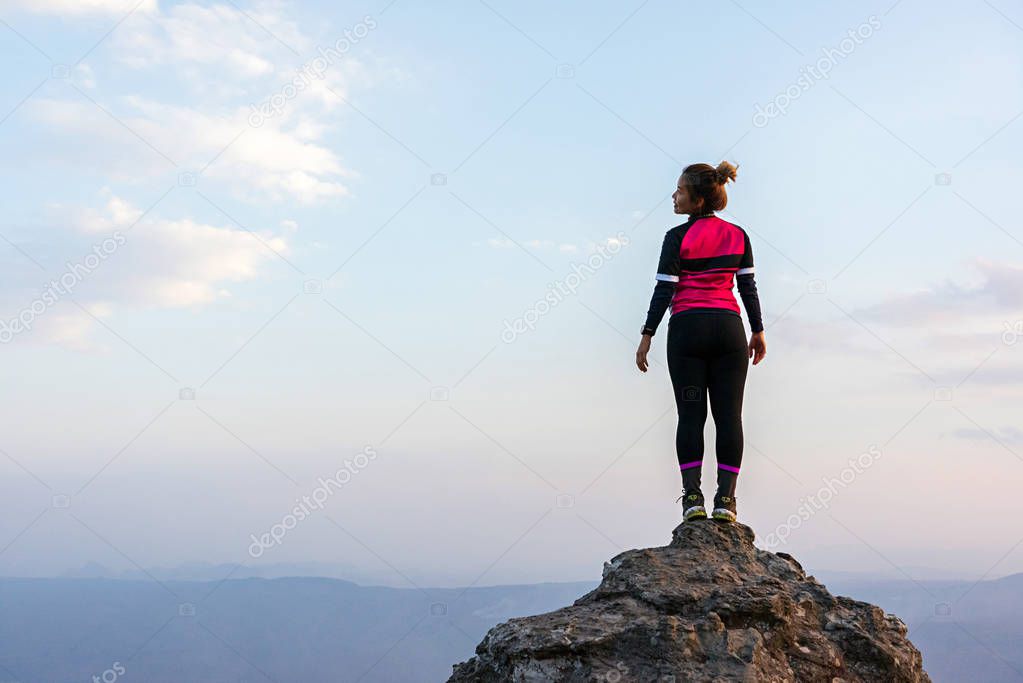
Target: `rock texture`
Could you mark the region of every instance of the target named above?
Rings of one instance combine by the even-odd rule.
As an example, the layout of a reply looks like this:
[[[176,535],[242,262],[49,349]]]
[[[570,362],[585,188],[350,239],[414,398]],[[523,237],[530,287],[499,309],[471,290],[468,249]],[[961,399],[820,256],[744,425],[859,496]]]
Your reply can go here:
[[[677,526],[669,546],[623,552],[605,564],[602,583],[572,605],[547,614],[510,620],[491,629],[469,661],[456,665],[448,683],[511,681],[516,683],[577,682],[732,682],[736,681],[929,682],[920,653],[906,638],[907,628],[901,620],[868,603],[832,595],[788,554],[766,552],[753,546],[754,532],[746,525],[699,520]]]

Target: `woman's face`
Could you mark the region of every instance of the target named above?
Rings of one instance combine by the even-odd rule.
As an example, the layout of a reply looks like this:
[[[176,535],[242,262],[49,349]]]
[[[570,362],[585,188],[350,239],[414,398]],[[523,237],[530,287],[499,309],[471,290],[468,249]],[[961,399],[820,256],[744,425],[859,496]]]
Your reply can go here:
[[[688,214],[699,213],[703,203],[703,199],[698,199],[694,201],[689,192],[687,186],[683,184],[683,177],[679,176],[677,188],[673,195],[674,207],[674,213],[679,214]]]

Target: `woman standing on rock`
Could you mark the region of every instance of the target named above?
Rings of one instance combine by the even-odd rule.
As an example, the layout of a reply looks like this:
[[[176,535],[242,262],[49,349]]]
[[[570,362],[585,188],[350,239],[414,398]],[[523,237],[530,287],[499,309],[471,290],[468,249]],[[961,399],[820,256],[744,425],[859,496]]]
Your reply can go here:
[[[704,163],[687,165],[679,179],[673,197],[675,214],[688,214],[688,221],[666,232],[658,266],[655,287],[635,360],[643,373],[648,369],[647,357],[653,336],[667,308],[671,307],[667,344],[668,366],[678,412],[676,447],[683,485],[683,521],[708,517],[700,487],[708,397],[716,428],[717,485],[712,518],[736,521],[735,489],[743,452],[741,413],[744,387],[750,357],[756,366],[766,354],[766,344],[754,276],[753,257],[749,236],[743,229],[714,215],[728,204],[725,184],[736,179],[736,166],[722,160],[716,168]],[[736,283],[753,331],[748,343],[732,288]]]

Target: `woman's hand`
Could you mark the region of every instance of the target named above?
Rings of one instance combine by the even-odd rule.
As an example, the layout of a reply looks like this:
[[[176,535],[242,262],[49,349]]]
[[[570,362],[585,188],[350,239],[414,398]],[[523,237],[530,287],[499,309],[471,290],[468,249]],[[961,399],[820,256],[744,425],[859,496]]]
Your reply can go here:
[[[763,359],[766,354],[766,341],[764,331],[752,334],[748,347],[748,351],[749,357],[753,358],[753,365],[757,364]]]
[[[636,353],[636,364],[640,371],[646,372],[648,368],[647,354],[648,354],[651,344],[652,337],[649,335],[643,335]]]

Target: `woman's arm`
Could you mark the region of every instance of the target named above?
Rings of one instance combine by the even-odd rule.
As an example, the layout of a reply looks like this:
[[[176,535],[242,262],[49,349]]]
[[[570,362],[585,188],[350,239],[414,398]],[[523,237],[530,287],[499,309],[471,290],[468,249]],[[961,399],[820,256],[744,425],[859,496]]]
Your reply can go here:
[[[753,358],[753,365],[758,364],[766,354],[766,343],[760,303],[755,280],[752,249],[748,234],[743,231],[745,236],[745,250],[736,275],[736,284],[749,321],[752,334],[748,347],[748,355]]]
[[[644,336],[653,336],[672,300],[679,278],[681,263],[681,232],[674,228],[667,232],[663,241],[656,276],[656,282],[645,321],[641,331]]]
[[[758,333],[763,331],[764,327],[762,322],[762,318],[758,294],[753,272],[752,266],[747,273],[740,270],[736,277],[738,290],[748,317],[752,333]]]
[[[641,330],[642,337],[636,353],[636,365],[642,372],[646,372],[648,368],[647,356],[650,348],[652,337],[671,302],[678,282],[681,265],[681,233],[675,228],[667,232],[664,239],[657,269],[656,282],[645,321]]]
[[[651,299],[645,322],[641,331],[643,335],[652,337],[655,333],[657,328],[665,313],[673,297],[676,286],[676,282],[665,280],[659,280],[655,286]]]

